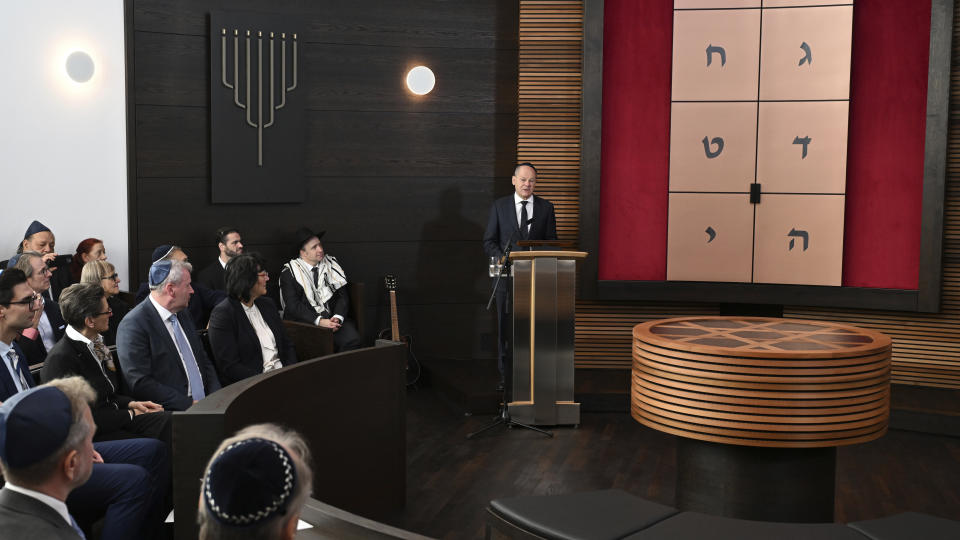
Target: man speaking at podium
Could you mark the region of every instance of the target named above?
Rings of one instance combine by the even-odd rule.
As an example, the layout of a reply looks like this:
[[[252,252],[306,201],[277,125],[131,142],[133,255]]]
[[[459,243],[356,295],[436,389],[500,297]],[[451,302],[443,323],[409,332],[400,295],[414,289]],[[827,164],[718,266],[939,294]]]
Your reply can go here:
[[[536,168],[530,163],[518,164],[511,179],[516,193],[496,200],[491,209],[483,240],[484,250],[488,257],[494,257],[499,261],[509,250],[523,250],[530,249],[518,247],[515,243],[521,240],[557,240],[556,223],[553,204],[545,199],[533,195],[535,187],[537,174]],[[509,292],[511,285],[509,280],[501,280],[496,295],[498,322],[498,363],[501,387],[505,384],[504,375],[511,365],[512,346],[511,342],[512,326]]]

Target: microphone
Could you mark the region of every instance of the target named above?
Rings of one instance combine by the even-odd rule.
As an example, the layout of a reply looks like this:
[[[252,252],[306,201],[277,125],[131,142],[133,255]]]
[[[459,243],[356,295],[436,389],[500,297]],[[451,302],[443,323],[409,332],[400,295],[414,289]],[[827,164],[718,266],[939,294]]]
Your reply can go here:
[[[509,255],[512,250],[513,244],[518,240],[514,237],[522,230],[519,228],[514,231],[509,238],[507,243],[503,250],[503,254],[500,263],[501,265],[506,262]],[[531,217],[525,222],[524,227],[528,226],[533,222],[535,218]]]

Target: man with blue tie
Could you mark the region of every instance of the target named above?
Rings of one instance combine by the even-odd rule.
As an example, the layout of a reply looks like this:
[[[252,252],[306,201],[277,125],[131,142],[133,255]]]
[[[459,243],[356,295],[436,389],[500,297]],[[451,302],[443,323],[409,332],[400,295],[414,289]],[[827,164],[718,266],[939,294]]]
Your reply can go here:
[[[150,295],[127,314],[118,326],[117,347],[121,370],[135,399],[152,401],[161,404],[166,410],[185,410],[193,404],[221,387],[212,362],[208,359],[192,320],[185,311],[193,291],[191,284],[191,263],[175,260],[160,260],[151,265],[148,278]]]
[[[94,444],[94,460],[93,471],[88,481],[72,491],[65,501],[70,513],[82,526],[87,527],[96,520],[103,519],[102,539],[150,538],[161,528],[163,503],[170,481],[170,463],[166,447],[162,442],[152,439],[130,439],[121,441],[109,441]],[[0,358],[5,366],[0,369],[0,402],[12,401],[34,387],[34,381],[14,339],[22,330],[31,326],[36,312],[41,309],[42,301],[39,294],[28,285],[26,276],[20,269],[14,268],[0,273]],[[41,438],[47,435],[46,430],[39,430],[34,438]]]

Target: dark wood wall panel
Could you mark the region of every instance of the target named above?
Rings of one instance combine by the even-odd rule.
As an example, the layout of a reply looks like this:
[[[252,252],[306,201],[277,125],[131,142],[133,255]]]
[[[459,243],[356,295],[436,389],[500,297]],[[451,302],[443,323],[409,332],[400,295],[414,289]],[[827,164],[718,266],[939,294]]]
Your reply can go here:
[[[352,281],[365,282],[366,326],[372,331],[389,320],[382,276],[391,272],[400,278],[401,328],[414,336],[420,354],[461,360],[494,358],[493,318],[483,309],[489,287],[480,241],[491,201],[509,190],[517,138],[518,3],[487,0],[464,2],[438,0],[326,2],[299,0],[131,0],[128,21],[133,64],[129,91],[135,178],[131,178],[132,281],[143,279],[154,246],[165,243],[182,244],[196,267],[203,268],[217,257],[212,232],[221,225],[232,224],[241,227],[247,249],[261,252],[268,259],[273,294],[280,265],[295,254],[288,237],[301,224],[327,230],[325,247],[341,260]],[[253,204],[215,205],[210,202],[209,85],[208,13],[213,10],[295,13],[302,22],[301,90],[306,92],[305,202],[298,204]],[[404,89],[405,71],[417,64],[427,64],[437,74],[437,88],[427,97],[415,97]]]

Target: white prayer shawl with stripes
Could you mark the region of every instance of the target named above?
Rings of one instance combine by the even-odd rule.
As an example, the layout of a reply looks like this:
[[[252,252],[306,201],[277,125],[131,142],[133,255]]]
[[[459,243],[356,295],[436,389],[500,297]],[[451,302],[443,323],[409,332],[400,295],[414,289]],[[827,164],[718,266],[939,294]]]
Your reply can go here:
[[[335,257],[326,254],[318,265],[319,269],[318,285],[314,286],[312,271],[312,267],[301,258],[292,259],[284,265],[298,283],[302,286],[308,301],[314,308],[319,315],[324,311],[329,311],[327,304],[336,291],[347,284],[345,274]],[[285,304],[281,294],[281,308],[285,310]]]

